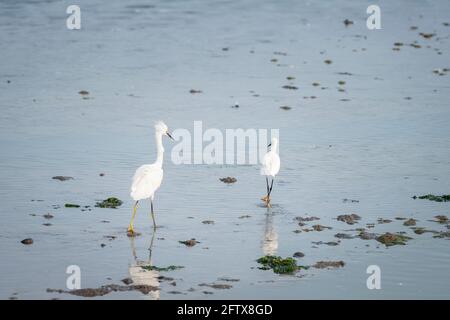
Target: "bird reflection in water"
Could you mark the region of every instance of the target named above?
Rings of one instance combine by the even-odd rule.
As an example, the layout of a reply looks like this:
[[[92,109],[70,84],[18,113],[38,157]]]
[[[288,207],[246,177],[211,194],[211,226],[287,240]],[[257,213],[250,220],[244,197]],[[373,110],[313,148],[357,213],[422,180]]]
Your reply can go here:
[[[141,268],[147,266],[152,266],[152,256],[153,244],[155,236],[155,232],[153,232],[149,249],[149,255],[147,260],[139,260],[136,253],[135,242],[134,237],[130,237],[130,241],[133,258],[133,261],[129,267],[129,274],[132,281],[134,285],[146,285],[156,287],[159,289],[157,290],[151,291],[146,295],[146,299],[155,300],[160,300],[160,286],[159,279],[160,275],[158,271],[154,270],[150,270]]]
[[[271,209],[268,208],[266,213],[265,224],[264,238],[262,242],[262,250],[264,255],[275,255],[277,251],[278,247],[278,235],[275,229],[273,222],[274,215]]]

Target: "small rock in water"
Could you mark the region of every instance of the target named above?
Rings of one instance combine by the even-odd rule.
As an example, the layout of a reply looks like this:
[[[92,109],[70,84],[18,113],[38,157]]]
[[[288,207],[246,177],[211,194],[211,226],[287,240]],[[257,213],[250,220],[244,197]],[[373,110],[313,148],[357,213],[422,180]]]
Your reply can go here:
[[[46,214],[42,216],[46,219],[52,219],[54,216],[49,213]]]
[[[345,19],[343,22],[346,27],[348,27],[348,26],[353,24],[353,21],[349,20],[350,19]]]
[[[280,106],[280,109],[284,110],[288,111],[286,110],[291,110],[292,108],[288,106]]]
[[[428,39],[432,38],[435,34],[433,33],[426,33],[420,32],[419,35],[421,35],[423,38]]]
[[[345,263],[342,261],[320,261],[313,265],[314,268],[322,269],[327,268],[335,268],[344,267]]]
[[[29,245],[33,244],[33,239],[31,238],[25,238],[27,239],[23,239],[21,242],[22,244]]]
[[[306,216],[302,217],[296,217],[293,219],[301,222],[307,222],[316,220],[320,220],[320,218],[313,216]]]
[[[240,280],[241,279],[233,278],[226,277],[222,277],[217,279],[220,281],[233,282],[239,282]]]
[[[183,241],[179,241],[179,243],[183,244],[189,247],[195,246],[197,243],[201,243],[197,241],[196,242],[195,238],[191,238],[193,239]]]
[[[326,229],[331,229],[333,228],[321,225],[313,225],[312,228],[316,231],[322,231]]]
[[[438,223],[439,223],[443,224],[448,222],[448,217],[444,215],[438,215],[434,217],[436,218],[436,219]]]
[[[334,235],[336,238],[343,239],[353,239],[354,237],[352,235],[343,233],[338,233]]]
[[[326,242],[321,241],[313,242],[315,241],[311,242],[316,245],[322,245],[335,246],[339,245],[339,243],[337,242],[332,241]]]
[[[236,178],[232,177],[227,177],[223,178],[218,179],[223,182],[228,184],[233,183],[234,183],[238,180]]]
[[[356,223],[358,222],[356,221],[361,219],[361,217],[355,214],[346,215],[348,214],[344,215],[339,215],[337,218],[338,221],[341,221],[346,223],[352,225]]]
[[[298,90],[298,87],[290,85],[284,85],[282,88],[290,90]]]
[[[191,89],[189,92],[192,94],[196,94],[203,93],[201,90]]]
[[[406,220],[403,224],[405,226],[415,226],[416,224],[416,220],[411,218],[411,219]]]
[[[130,278],[126,278],[121,280],[124,284],[129,285],[133,283],[133,280]]]
[[[85,90],[82,90],[78,92],[80,95],[84,96],[89,95],[89,92]]]
[[[354,203],[359,203],[359,200],[350,199],[344,198],[343,201],[345,203],[349,202]]]
[[[305,256],[304,253],[300,252],[295,252],[293,255],[293,257],[298,258],[304,257]]]
[[[205,220],[201,222],[204,224],[214,224],[214,221],[212,220]]]
[[[72,180],[75,178],[68,176],[55,176],[53,177],[52,178],[52,179],[62,181]]]
[[[199,286],[203,286],[210,287],[216,289],[228,289],[232,288],[232,286],[228,284],[219,284],[215,283],[209,284],[205,283],[201,283],[200,285],[199,283]]]
[[[374,233],[370,233],[365,231],[361,231],[358,236],[360,239],[365,240],[371,240],[376,239],[377,235]]]

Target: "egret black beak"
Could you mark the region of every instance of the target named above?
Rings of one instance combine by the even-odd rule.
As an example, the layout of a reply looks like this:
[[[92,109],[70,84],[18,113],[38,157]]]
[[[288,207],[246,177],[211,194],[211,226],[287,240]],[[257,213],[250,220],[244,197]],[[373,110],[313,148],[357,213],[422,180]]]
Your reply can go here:
[[[174,139],[169,132],[166,132],[166,134],[170,139],[174,140]]]
[[[271,147],[272,144],[270,142],[268,146],[267,145],[268,148]]]

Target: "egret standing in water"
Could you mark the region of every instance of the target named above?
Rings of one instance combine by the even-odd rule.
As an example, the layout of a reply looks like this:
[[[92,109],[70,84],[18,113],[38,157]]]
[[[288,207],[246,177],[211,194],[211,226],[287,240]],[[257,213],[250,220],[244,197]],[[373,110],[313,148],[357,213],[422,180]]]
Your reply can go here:
[[[263,158],[262,162],[261,175],[265,175],[266,179],[267,195],[261,199],[267,203],[267,207],[271,207],[270,202],[270,196],[272,191],[274,178],[278,173],[280,169],[280,160],[279,156],[277,152],[278,142],[277,138],[273,137],[270,144],[268,146],[270,149]],[[269,188],[269,177],[273,177],[272,178]]]
[[[131,197],[136,201],[134,205],[132,217],[128,228],[128,232],[130,235],[134,235],[134,231],[133,224],[138,204],[140,200],[147,199],[149,198],[151,202],[151,215],[152,217],[154,230],[156,229],[156,225],[153,208],[153,201],[156,190],[160,187],[163,177],[163,168],[162,170],[164,147],[163,149],[162,139],[163,135],[167,135],[170,139],[174,140],[168,131],[168,127],[161,120],[155,124],[155,134],[157,150],[157,159],[153,164],[143,165],[138,168],[134,174],[131,189]]]

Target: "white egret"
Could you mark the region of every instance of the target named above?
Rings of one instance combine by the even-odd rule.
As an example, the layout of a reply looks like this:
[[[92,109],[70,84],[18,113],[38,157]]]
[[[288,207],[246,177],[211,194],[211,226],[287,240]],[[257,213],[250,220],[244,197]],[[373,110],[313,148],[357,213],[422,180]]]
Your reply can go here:
[[[151,203],[151,213],[154,229],[156,229],[156,224],[154,216],[153,205],[154,194],[161,184],[163,177],[163,168],[162,170],[164,148],[163,147],[162,140],[163,134],[174,140],[168,131],[168,128],[164,122],[160,121],[155,124],[155,135],[157,150],[157,156],[156,160],[153,164],[143,165],[137,169],[133,177],[130,196],[136,201],[134,205],[132,217],[128,229],[128,233],[132,235],[134,234],[133,224],[137,209],[137,206],[140,200],[147,199],[149,198]]]
[[[280,169],[280,160],[279,156],[277,152],[278,142],[277,138],[273,137],[270,144],[267,146],[271,148],[264,156],[262,161],[261,174],[266,176],[267,195],[261,199],[266,202],[267,206],[270,207],[270,196],[272,191],[274,178],[278,173]],[[269,188],[269,177],[273,177],[272,178]]]

